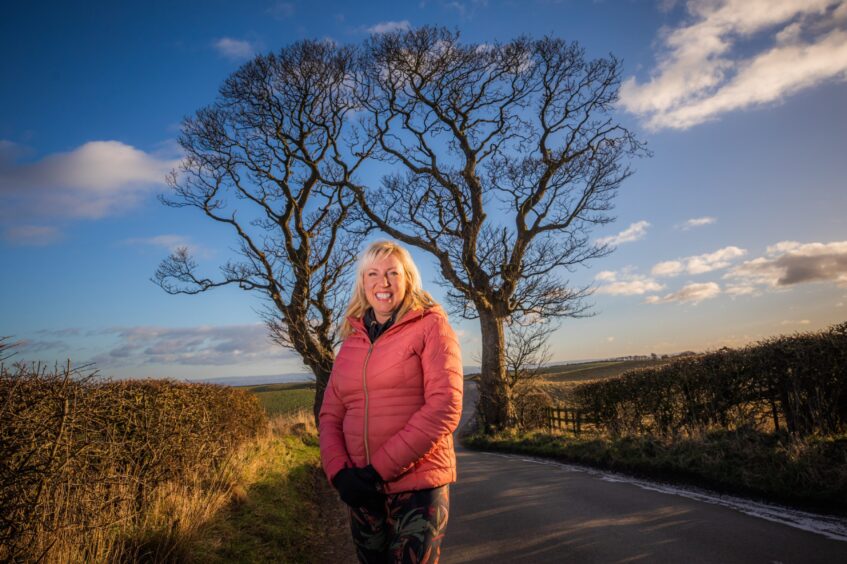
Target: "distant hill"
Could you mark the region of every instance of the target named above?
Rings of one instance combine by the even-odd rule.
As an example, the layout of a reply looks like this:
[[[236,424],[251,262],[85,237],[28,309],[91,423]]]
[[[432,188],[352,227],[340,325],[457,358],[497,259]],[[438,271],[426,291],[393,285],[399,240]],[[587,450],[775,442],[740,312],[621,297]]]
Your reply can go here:
[[[670,359],[655,359],[621,360],[611,359],[613,360],[596,361],[545,367],[540,370],[541,377],[552,382],[576,382],[611,378],[619,376],[629,370],[656,366],[667,363]]]
[[[227,386],[252,386],[268,384],[314,382],[314,376],[310,373],[290,373],[288,374],[225,377],[198,379],[192,379],[191,382],[199,382],[215,384]]]

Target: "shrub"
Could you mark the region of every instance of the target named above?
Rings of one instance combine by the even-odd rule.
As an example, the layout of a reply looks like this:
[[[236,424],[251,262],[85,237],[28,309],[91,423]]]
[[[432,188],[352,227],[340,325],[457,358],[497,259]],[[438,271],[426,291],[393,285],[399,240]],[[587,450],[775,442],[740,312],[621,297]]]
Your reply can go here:
[[[657,436],[698,435],[713,428],[734,429],[749,427],[767,431],[777,431],[784,428],[793,435],[834,434],[847,432],[847,322],[820,332],[779,337],[737,350],[724,349],[697,356],[678,359],[664,366],[628,372],[618,378],[578,385],[572,389],[573,406],[581,410],[584,418],[594,423],[598,429],[616,436],[649,434]]]
[[[181,383],[169,380],[105,381],[83,368],[73,369],[68,366],[48,372],[44,366],[16,364],[10,369],[0,364],[0,560],[61,560],[69,554],[82,561],[118,558],[122,546],[113,540],[140,523],[152,502],[161,497],[162,488],[189,481],[209,479],[232,456],[238,446],[266,427],[266,416],[253,395],[240,390],[206,384]]]

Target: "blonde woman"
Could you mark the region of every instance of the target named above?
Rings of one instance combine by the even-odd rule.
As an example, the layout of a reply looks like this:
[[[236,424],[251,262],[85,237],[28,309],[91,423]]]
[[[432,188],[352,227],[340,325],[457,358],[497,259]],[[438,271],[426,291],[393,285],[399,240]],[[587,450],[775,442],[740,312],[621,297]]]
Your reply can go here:
[[[319,417],[321,459],[326,475],[350,509],[352,535],[360,562],[438,562],[449,506],[449,485],[457,479],[452,433],[459,423],[462,405],[462,364],[458,341],[443,310],[422,287],[420,275],[408,251],[394,242],[381,241],[371,244],[360,258],[352,294],[341,330],[344,340],[333,367]]]

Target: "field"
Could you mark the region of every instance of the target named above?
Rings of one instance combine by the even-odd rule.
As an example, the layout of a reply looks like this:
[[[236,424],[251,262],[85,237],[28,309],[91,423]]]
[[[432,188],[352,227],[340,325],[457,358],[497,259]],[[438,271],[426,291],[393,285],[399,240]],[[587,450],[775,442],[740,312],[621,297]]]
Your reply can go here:
[[[311,411],[314,402],[315,392],[315,384],[310,382],[296,382],[292,383],[268,384],[238,387],[254,394],[270,416],[291,414],[301,410]]]
[[[548,366],[539,371],[540,385],[549,396],[557,403],[569,403],[571,392],[577,385],[619,377],[624,373],[631,370],[661,366],[669,360],[651,359],[644,360],[616,360],[596,361],[563,365]]]
[[[582,382],[617,377],[629,370],[648,367],[654,367],[666,363],[668,360],[647,359],[645,360],[611,360],[590,362],[551,366],[546,367],[538,371],[541,378],[551,382]]]

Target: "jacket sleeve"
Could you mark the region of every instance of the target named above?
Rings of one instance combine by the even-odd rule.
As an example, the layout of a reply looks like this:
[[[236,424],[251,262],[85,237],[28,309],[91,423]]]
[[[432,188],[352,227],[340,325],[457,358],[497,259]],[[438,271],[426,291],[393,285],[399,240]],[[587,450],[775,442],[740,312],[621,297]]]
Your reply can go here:
[[[343,432],[343,422],[346,411],[345,406],[338,396],[334,385],[334,381],[331,375],[325,391],[319,415],[319,441],[322,466],[329,481],[343,468],[353,466],[346,448]]]
[[[460,422],[462,408],[463,372],[459,343],[445,316],[437,315],[437,320],[427,332],[421,358],[425,403],[411,417],[402,430],[385,442],[378,451],[371,456],[371,463],[385,481],[393,480],[411,468],[413,464],[426,455],[442,437],[453,432]]]

